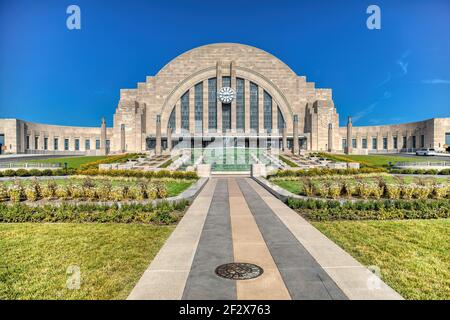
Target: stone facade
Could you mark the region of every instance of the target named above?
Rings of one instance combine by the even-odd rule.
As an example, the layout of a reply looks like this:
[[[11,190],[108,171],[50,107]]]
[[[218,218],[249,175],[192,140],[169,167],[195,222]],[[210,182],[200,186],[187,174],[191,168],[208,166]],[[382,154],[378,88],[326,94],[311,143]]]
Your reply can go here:
[[[154,76],[150,76],[134,89],[122,89],[114,117],[114,124],[102,135],[101,128],[87,128],[55,126],[35,124],[15,119],[0,119],[0,134],[4,134],[5,152],[20,153],[36,150],[55,151],[64,150],[63,139],[69,139],[69,151],[85,152],[85,139],[93,140],[89,153],[104,153],[141,152],[153,149],[158,153],[169,150],[183,140],[186,146],[205,146],[213,140],[225,138],[225,143],[262,147],[278,145],[296,152],[304,150],[359,153],[393,151],[430,147],[440,150],[444,148],[446,134],[450,132],[450,118],[435,119],[399,125],[361,127],[339,127],[339,116],[333,101],[331,89],[318,89],[313,82],[308,82],[304,76],[298,76],[285,64],[271,54],[251,46],[227,43],[202,46],[189,51],[173,59]],[[223,86],[229,86],[238,92],[230,104],[226,104],[217,99],[217,93]],[[61,148],[53,150],[53,137],[60,137]],[[43,136],[51,142],[46,150],[43,145]],[[99,138],[103,143],[98,150],[94,142]],[[75,139],[79,139],[80,147],[75,151]],[[38,146],[32,145],[38,135]],[[403,137],[406,137],[406,147],[403,149]],[[106,139],[110,145],[106,151]]]
[[[103,127],[104,132],[102,135],[102,127],[82,127],[60,126],[32,123],[17,119],[0,119],[0,135],[4,135],[4,142],[2,148],[2,153],[24,154],[29,153],[42,154],[46,153],[51,154],[79,154],[100,155],[105,154],[110,151],[108,145],[113,133],[112,129],[106,127],[106,123]]]

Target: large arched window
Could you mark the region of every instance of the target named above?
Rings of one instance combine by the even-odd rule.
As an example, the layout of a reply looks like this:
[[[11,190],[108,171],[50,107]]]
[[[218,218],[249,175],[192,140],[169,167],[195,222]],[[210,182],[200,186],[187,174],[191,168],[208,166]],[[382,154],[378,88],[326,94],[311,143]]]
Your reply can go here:
[[[272,128],[272,98],[265,90],[264,92],[264,129],[270,132]]]
[[[245,80],[237,77],[236,82],[236,129],[239,131],[244,131],[245,129]]]
[[[181,98],[181,129],[189,131],[189,91],[187,91]]]
[[[281,130],[284,128],[285,128],[285,121],[282,113],[279,107],[277,108],[278,110],[278,117],[277,115],[278,121],[278,129]]]
[[[175,129],[176,127],[176,108],[175,106],[172,110],[169,120],[168,127],[172,129]]]
[[[257,132],[259,129],[259,121],[258,102],[259,97],[258,94],[258,87],[255,83],[251,82],[250,85],[250,129]]]
[[[217,129],[217,83],[216,78],[210,78],[208,81],[208,126],[209,130],[213,131]]]
[[[199,82],[195,87],[195,112],[194,110],[195,116],[195,132],[197,132],[201,133],[203,130],[203,82]]]

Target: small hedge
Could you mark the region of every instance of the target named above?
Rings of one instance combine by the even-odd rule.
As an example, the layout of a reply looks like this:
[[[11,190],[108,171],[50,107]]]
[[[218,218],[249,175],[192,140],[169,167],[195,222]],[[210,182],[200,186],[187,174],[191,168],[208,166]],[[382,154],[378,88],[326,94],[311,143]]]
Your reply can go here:
[[[390,168],[389,173],[396,174],[414,174],[433,175],[450,175],[450,169],[444,169],[440,170],[432,169],[391,169]]]
[[[308,177],[312,176],[333,175],[353,175],[357,174],[378,173],[383,173],[388,172],[383,168],[369,168],[365,168],[357,169],[340,169],[318,168],[314,168],[306,170],[282,170],[278,171],[274,174],[270,175],[269,178],[284,177]]]
[[[80,165],[80,169],[96,169],[101,164],[122,163],[126,162],[129,160],[135,160],[142,156],[145,156],[142,154],[123,154],[121,155],[109,156],[106,158],[99,160],[87,163]]]
[[[187,172],[163,170],[159,171],[149,171],[127,170],[110,170],[88,169],[76,169],[70,168],[68,169],[62,169],[52,170],[48,169],[44,170],[39,170],[35,169],[29,170],[24,169],[0,171],[0,177],[18,177],[41,176],[61,176],[76,175],[99,176],[122,177],[134,177],[151,179],[152,178],[165,178],[188,179],[198,179],[196,172]]]
[[[298,167],[298,165],[294,162],[283,156],[279,155],[279,159],[289,166],[290,167]]]
[[[166,186],[162,183],[150,183],[140,182],[132,186],[113,186],[109,181],[99,184],[90,178],[86,178],[81,185],[74,185],[70,184],[58,185],[52,180],[45,183],[34,181],[30,184],[24,186],[18,181],[8,186],[0,184],[0,202],[7,201],[17,202],[24,201],[35,201],[43,199],[48,200],[60,200],[105,201],[113,201],[136,200],[140,201],[148,199],[149,200],[166,198],[168,194]]]
[[[337,177],[323,181],[319,178],[306,177],[293,181],[299,188],[298,194],[304,196],[336,199],[345,198],[379,199],[383,198],[388,199],[442,199],[446,198],[450,199],[450,185],[443,183],[440,184],[436,183],[432,184],[424,182],[419,184],[413,183],[387,183],[382,179],[376,179],[376,181],[366,181],[356,176],[352,179],[343,179]]]
[[[180,220],[189,202],[185,200],[175,203],[161,202],[156,205],[118,205],[110,206],[96,205],[92,204],[78,205],[64,204],[60,206],[54,206],[48,205],[40,207],[31,207],[24,204],[19,204],[11,205],[0,204],[0,223],[45,222],[67,222],[90,223],[94,222],[99,223],[139,223],[163,225],[173,224]]]
[[[299,212],[308,219],[316,221],[333,220],[379,220],[402,219],[425,219],[450,218],[450,200],[411,200],[407,201],[397,200],[381,200],[348,202],[341,202],[333,200],[320,200],[314,199],[302,200],[289,198],[287,202],[288,206]]]

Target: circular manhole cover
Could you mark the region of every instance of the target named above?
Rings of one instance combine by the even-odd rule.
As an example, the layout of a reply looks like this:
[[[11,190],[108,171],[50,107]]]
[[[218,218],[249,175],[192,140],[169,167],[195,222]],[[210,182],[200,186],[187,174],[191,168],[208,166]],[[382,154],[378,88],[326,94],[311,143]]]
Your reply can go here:
[[[221,265],[216,268],[215,273],[219,276],[227,279],[238,280],[243,280],[252,279],[257,277],[261,275],[264,271],[262,268],[256,265],[248,263],[230,263]]]

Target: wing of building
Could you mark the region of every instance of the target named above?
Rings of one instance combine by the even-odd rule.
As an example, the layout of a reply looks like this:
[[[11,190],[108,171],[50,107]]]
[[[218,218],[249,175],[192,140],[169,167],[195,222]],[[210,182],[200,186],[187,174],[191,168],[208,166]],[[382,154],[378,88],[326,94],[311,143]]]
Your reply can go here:
[[[154,151],[160,153],[182,145],[186,147],[205,147],[220,140],[223,144],[235,146],[278,147],[296,152],[300,150],[329,151],[356,153],[405,151],[424,147],[442,150],[450,143],[450,118],[435,118],[419,122],[379,126],[353,127],[350,118],[346,127],[339,127],[339,116],[333,101],[332,90],[316,88],[314,82],[308,82],[305,76],[298,76],[284,63],[272,55],[260,49],[242,44],[222,43],[203,46],[189,51],[175,58],[159,71],[157,75],[148,77],[134,89],[122,89],[112,128],[106,128],[104,120],[99,128],[70,127],[38,124],[16,119],[0,119],[0,141],[3,153],[47,153],[70,152],[92,154]]]

